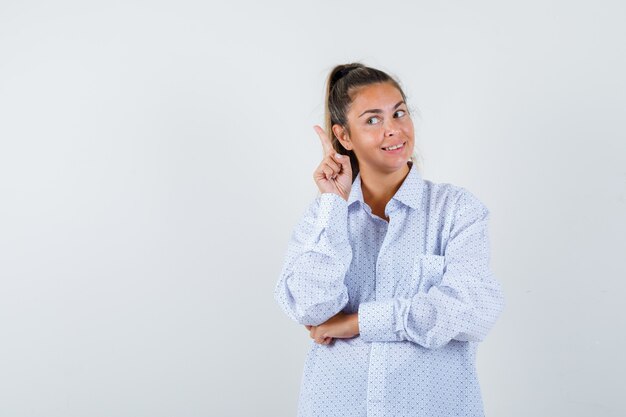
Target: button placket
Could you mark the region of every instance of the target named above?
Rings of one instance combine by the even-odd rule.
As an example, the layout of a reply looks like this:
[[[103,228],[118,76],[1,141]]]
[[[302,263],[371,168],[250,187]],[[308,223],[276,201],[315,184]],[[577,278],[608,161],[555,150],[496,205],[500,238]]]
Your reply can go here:
[[[384,416],[384,401],[387,374],[388,346],[387,342],[373,342],[371,346],[370,353],[367,392],[367,416]],[[383,300],[391,298],[393,294],[395,283],[390,275],[393,269],[393,259],[392,254],[386,257],[386,253],[391,241],[395,238],[396,234],[397,223],[394,219],[395,204],[390,204],[384,213],[389,217],[389,221],[383,242],[380,248],[376,264],[376,300]]]

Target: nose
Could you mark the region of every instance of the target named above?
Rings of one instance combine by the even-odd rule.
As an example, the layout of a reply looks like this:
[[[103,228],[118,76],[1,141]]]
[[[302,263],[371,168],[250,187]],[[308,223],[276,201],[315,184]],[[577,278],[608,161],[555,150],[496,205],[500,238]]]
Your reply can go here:
[[[398,123],[396,119],[392,118],[393,119],[387,119],[384,126],[385,130],[385,136],[393,136],[398,134],[399,130]]]

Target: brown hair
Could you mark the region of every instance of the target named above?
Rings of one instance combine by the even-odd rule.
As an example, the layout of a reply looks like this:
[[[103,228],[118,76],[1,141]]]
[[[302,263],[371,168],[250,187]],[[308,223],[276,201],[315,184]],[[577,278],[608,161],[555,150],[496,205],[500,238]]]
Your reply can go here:
[[[349,133],[346,115],[349,107],[353,100],[354,94],[358,88],[377,83],[389,83],[396,87],[406,104],[406,97],[398,82],[388,74],[380,70],[368,67],[360,63],[351,63],[336,66],[331,70],[326,83],[325,112],[325,127],[334,148],[338,153],[349,156],[352,170],[352,182],[357,177],[359,170],[358,161],[355,152],[345,149],[333,132],[332,126],[336,124],[340,125]],[[411,161],[415,164],[415,157],[411,156]]]

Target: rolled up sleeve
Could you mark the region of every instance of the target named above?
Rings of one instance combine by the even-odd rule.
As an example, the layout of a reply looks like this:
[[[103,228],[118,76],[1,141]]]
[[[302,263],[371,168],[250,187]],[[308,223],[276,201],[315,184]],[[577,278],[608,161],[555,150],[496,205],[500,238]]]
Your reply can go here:
[[[274,290],[274,297],[284,312],[292,319],[300,324],[311,325],[318,325],[326,321],[343,309],[348,302],[348,293],[344,279],[352,258],[352,251],[348,236],[348,209],[347,202],[337,194],[322,192],[310,206],[294,229],[290,239],[280,276]]]
[[[405,297],[398,297],[385,300],[365,302],[358,307],[360,335],[365,341],[400,341],[407,340],[428,348],[435,348],[443,346],[452,340],[465,341],[482,341],[493,326],[504,308],[504,298],[501,286],[490,269],[490,256],[488,232],[489,210],[469,191],[463,189],[457,201],[450,234],[444,249],[444,262],[441,279],[427,290]]]

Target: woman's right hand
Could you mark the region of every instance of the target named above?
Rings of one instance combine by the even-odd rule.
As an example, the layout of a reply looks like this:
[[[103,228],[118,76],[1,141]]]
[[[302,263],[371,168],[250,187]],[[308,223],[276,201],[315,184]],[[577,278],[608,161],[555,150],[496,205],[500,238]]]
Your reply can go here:
[[[315,171],[313,177],[321,193],[336,193],[347,201],[351,190],[352,182],[352,171],[349,156],[338,154],[334,149],[330,140],[327,135],[321,127],[316,125],[314,128],[320,139],[324,153],[324,157],[322,161]]]

